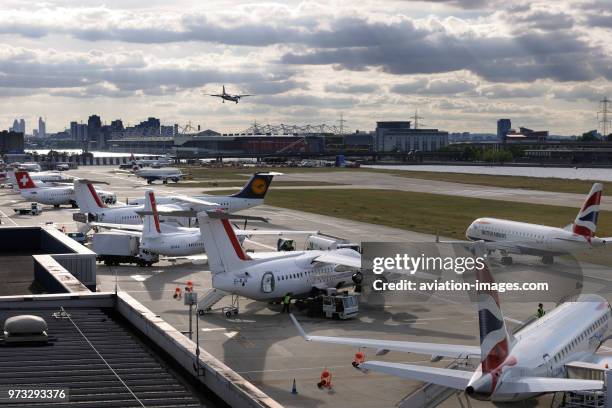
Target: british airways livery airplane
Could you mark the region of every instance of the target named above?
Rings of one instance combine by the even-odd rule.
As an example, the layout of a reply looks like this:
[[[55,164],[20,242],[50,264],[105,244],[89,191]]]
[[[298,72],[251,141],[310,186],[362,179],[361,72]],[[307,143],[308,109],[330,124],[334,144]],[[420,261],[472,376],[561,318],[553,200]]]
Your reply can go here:
[[[603,246],[612,239],[595,237],[600,204],[603,188],[602,183],[595,183],[572,224],[562,228],[526,223],[494,218],[478,218],[467,228],[466,237],[473,241],[485,240],[488,251],[498,250],[502,256],[501,260],[503,264],[512,264],[512,259],[509,254],[521,254],[541,256],[544,264],[552,264],[554,256],[576,253]]]
[[[566,378],[567,367],[576,364],[602,368],[612,363],[612,357],[595,353],[607,336],[611,312],[610,304],[603,298],[595,294],[582,295],[573,301],[564,303],[549,313],[529,324],[513,335],[506,328],[497,290],[477,291],[480,346],[474,346],[322,336],[310,336],[305,333],[293,315],[290,316],[304,339],[308,341],[347,345],[359,348],[370,348],[380,351],[396,351],[432,355],[432,361],[440,357],[448,357],[458,359],[476,359],[481,361],[474,372],[453,369],[401,363],[378,361],[369,361],[356,365],[358,369],[375,371],[404,378],[431,383],[463,391],[473,399],[499,401],[513,401],[522,400],[542,394],[566,391],[599,390],[603,388],[603,381]],[[487,267],[477,271],[478,282],[494,283],[493,279]],[[484,254],[485,248],[482,242],[481,248],[476,251]]]

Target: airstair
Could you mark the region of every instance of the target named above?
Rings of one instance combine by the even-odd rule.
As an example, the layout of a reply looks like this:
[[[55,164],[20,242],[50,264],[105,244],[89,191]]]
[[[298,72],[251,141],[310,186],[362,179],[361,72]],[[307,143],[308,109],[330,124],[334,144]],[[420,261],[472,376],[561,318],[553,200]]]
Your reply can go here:
[[[198,314],[202,315],[207,312],[211,311],[213,306],[230,293],[214,288],[210,288],[204,295],[198,303],[197,308]]]

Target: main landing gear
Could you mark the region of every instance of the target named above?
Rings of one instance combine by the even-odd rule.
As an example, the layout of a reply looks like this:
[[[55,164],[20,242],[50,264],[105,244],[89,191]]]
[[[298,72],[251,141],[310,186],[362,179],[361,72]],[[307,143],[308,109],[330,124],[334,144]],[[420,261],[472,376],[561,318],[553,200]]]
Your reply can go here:
[[[549,265],[553,264],[554,260],[553,256],[543,256],[541,260],[543,264],[548,265]]]
[[[512,257],[505,255],[501,257],[501,261],[502,265],[512,265],[513,261]]]

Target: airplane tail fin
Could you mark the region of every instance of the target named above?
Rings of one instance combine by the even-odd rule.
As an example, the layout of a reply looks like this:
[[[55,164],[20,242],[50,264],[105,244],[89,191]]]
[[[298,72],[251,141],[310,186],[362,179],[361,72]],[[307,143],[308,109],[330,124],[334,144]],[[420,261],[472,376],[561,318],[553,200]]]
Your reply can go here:
[[[159,236],[161,233],[160,223],[157,208],[155,196],[153,190],[146,190],[145,193],[144,210],[147,214],[143,216],[143,231],[142,235],[143,239],[151,238]]]
[[[108,207],[100,198],[91,182],[84,180],[75,180],[74,183],[75,199],[79,208],[82,212],[93,213],[97,213]]]
[[[213,274],[242,269],[251,258],[245,252],[241,246],[232,226],[227,218],[224,218],[222,213],[211,213],[208,215],[202,213],[198,215],[198,219],[202,237],[207,254],[210,269]]]
[[[224,84],[222,87],[222,94],[225,94],[226,93]]]
[[[22,190],[31,189],[36,188],[36,185],[32,179],[27,171],[17,171],[15,172],[15,176],[19,189]]]
[[[595,236],[599,211],[599,207],[603,190],[603,183],[594,183],[573,224],[573,233],[589,238]]]
[[[264,199],[270,185],[274,176],[281,173],[255,173],[249,180],[245,185],[241,191],[237,193],[232,195],[232,197],[255,199]]]
[[[514,338],[508,330],[501,309],[498,291],[492,287],[495,282],[486,263],[484,263],[484,267],[477,269],[476,276],[479,287],[477,292],[478,312],[480,335],[481,361],[482,376],[473,385],[471,390],[480,393],[490,393],[495,389],[498,375],[504,365],[513,364],[508,359],[511,349],[515,342]],[[477,242],[476,247],[476,255],[483,258],[486,251],[483,242]]]

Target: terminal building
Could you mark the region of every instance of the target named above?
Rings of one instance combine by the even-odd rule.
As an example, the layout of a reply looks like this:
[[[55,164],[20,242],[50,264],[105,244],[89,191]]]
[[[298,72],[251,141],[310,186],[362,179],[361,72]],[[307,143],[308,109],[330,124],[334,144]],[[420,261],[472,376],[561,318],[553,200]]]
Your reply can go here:
[[[413,152],[420,151],[429,152],[438,150],[448,145],[448,132],[433,129],[411,128],[411,121],[386,121],[382,122],[377,122],[374,138],[374,150],[379,153],[386,152],[392,152],[396,153],[403,152]]]

